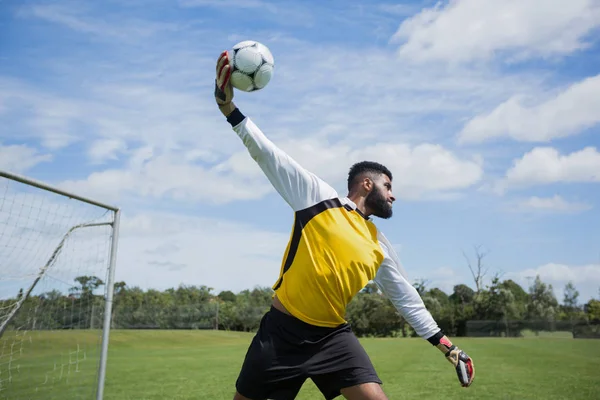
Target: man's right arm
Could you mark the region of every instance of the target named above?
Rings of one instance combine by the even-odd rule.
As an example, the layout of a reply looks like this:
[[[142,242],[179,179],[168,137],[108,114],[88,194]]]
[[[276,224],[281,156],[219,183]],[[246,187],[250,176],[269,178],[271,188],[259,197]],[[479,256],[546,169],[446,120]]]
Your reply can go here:
[[[273,186],[294,211],[298,211],[307,208],[324,200],[337,197],[336,191],[326,183],[316,176],[302,167],[286,153],[272,143],[250,119],[243,115],[233,102],[234,92],[230,81],[231,71],[228,51],[223,51],[219,56],[216,66],[216,74],[214,95],[219,109],[241,139],[252,157],[263,171]]]
[[[295,212],[307,208],[324,200],[337,197],[337,192],[329,185],[314,174],[304,168],[290,156],[268,139],[252,120],[244,115],[232,102],[232,112],[221,110],[246,147],[250,155],[257,163],[276,190]]]

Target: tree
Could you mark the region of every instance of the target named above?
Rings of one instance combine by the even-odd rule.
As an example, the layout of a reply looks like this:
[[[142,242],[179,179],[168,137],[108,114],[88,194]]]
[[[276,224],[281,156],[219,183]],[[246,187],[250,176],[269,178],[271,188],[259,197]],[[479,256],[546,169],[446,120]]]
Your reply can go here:
[[[405,337],[409,334],[406,330],[406,323],[397,311],[389,299],[378,293],[361,291],[352,299],[347,308],[346,313],[346,318],[353,327],[355,334],[360,337],[369,336],[379,337],[392,336],[401,331]]]
[[[578,305],[578,301],[579,293],[572,282],[570,280],[565,286],[564,290],[563,305],[563,309],[566,315],[571,322],[574,316],[576,315],[579,309]]]
[[[528,301],[529,303],[529,296],[527,292],[517,283],[510,279],[501,282],[501,287],[511,292],[514,298],[514,311],[515,313],[512,318],[518,319],[522,319],[525,317]]]
[[[489,251],[485,252],[481,250],[482,245],[475,245],[474,248],[476,259],[476,263],[477,264],[473,265],[470,259],[463,250],[463,255],[467,262],[468,267],[471,272],[476,288],[476,292],[478,295],[481,290],[483,285],[483,281],[489,269],[484,266],[483,260],[489,253]]]
[[[79,285],[71,289],[71,293],[78,294],[82,298],[89,298],[93,296],[93,291],[105,283],[99,278],[95,276],[79,276],[74,279]]]
[[[596,323],[600,323],[600,302],[599,300],[591,299],[584,307],[586,315],[588,321]]]
[[[558,306],[558,302],[553,292],[552,285],[548,285],[541,281],[540,276],[537,275],[533,284],[529,289],[530,300],[527,309],[527,317],[531,320],[537,320],[550,321],[554,320],[557,313]]]
[[[510,321],[520,317],[520,310],[512,290],[504,282],[500,282],[500,276],[495,274],[487,290],[482,291],[476,302],[476,306],[478,313],[478,317],[485,320],[497,321],[502,323],[496,325],[488,334],[495,335],[502,335],[511,336],[518,335],[520,330],[511,327]]]
[[[464,336],[467,331],[467,322],[475,316],[474,307],[475,290],[464,284],[459,284],[454,286],[453,293],[448,297],[451,304],[452,322],[453,327],[451,334],[458,336]]]
[[[232,291],[226,290],[228,291],[222,291],[218,294],[218,298],[223,301],[226,302],[235,302],[236,300],[236,296]]]
[[[119,281],[114,284],[114,291],[115,295],[119,295],[125,292],[127,284],[123,281]]]
[[[116,310],[120,307],[121,299],[126,293],[126,284],[124,281],[114,282],[114,288],[113,309]],[[113,311],[111,315],[111,328],[115,328],[115,320],[117,317],[117,313]],[[93,320],[92,323],[93,325]]]
[[[463,306],[472,303],[473,299],[474,299],[475,293],[471,288],[466,285],[462,284],[454,285],[453,292],[449,297],[450,301],[456,304]]]

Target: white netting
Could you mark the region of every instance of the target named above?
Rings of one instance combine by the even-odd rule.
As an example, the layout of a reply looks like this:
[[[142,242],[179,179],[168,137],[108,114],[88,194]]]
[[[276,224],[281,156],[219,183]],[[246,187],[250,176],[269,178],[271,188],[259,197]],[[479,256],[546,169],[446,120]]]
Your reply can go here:
[[[114,212],[109,210],[9,179],[0,176],[0,399],[93,398],[96,391],[101,344],[106,285],[109,263]]]

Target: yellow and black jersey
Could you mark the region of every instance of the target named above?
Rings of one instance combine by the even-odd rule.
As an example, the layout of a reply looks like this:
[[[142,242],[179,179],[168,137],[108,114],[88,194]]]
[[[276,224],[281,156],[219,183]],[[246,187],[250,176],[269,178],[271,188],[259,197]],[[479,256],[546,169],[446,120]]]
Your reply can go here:
[[[287,154],[272,143],[252,121],[237,109],[227,118],[235,131],[276,190],[294,211],[294,221],[290,239],[284,254],[279,275],[273,286],[276,295],[289,312],[297,318],[315,326],[334,327],[344,323],[347,304],[370,281],[374,281],[419,335],[427,339],[440,330],[414,287],[409,283],[398,257],[389,242],[370,219],[365,217],[349,198],[339,196],[333,188],[317,176],[305,169]]]

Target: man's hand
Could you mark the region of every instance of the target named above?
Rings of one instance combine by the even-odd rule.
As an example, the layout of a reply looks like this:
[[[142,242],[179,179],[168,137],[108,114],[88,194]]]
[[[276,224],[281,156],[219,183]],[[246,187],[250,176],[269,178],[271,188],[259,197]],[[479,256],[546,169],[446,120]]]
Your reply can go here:
[[[439,342],[436,346],[445,356],[448,361],[454,366],[459,380],[463,387],[469,387],[473,381],[475,374],[474,364],[472,359],[465,353],[457,347],[444,335],[439,340]]]
[[[465,353],[457,347],[453,345],[448,351],[445,355],[448,360],[455,368],[460,382],[463,387],[469,387],[473,381],[475,373],[474,365],[472,359]]]
[[[230,82],[231,70],[231,66],[229,62],[228,51],[223,51],[220,55],[217,62],[216,67],[215,89],[214,92],[215,99],[223,115],[227,116],[236,108],[232,101],[234,96],[233,92],[233,88]]]

